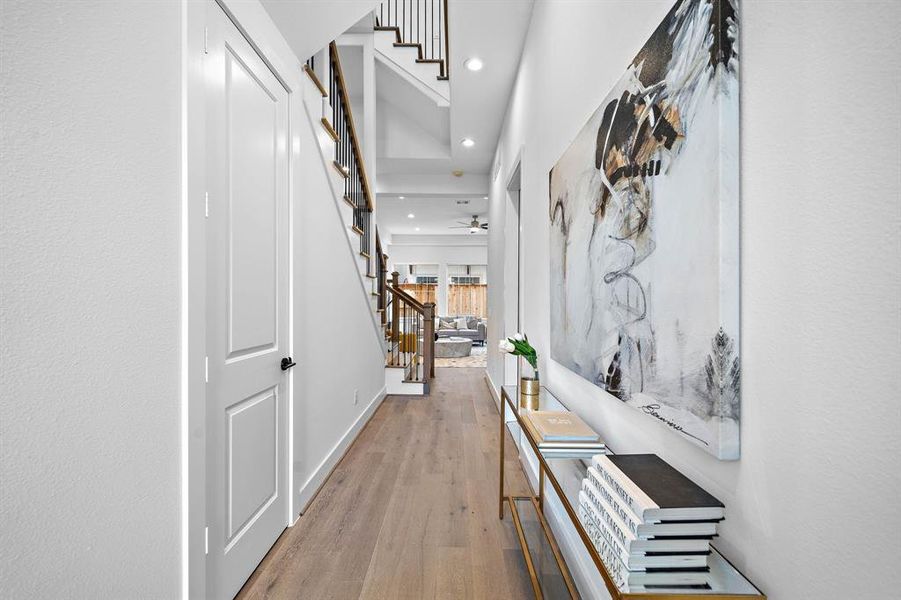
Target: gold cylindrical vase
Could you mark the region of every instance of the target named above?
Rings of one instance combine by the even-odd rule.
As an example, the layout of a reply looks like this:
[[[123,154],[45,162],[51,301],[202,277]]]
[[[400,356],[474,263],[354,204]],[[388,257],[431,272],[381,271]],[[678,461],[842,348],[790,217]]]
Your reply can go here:
[[[538,410],[539,406],[539,400],[540,382],[537,378],[522,377],[520,384],[520,408],[528,410]]]

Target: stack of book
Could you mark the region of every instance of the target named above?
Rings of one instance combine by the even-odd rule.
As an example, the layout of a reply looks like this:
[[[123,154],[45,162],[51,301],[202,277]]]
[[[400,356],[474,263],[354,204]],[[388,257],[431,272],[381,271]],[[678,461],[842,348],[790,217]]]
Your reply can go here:
[[[606,451],[605,445],[597,434],[574,413],[562,411],[532,411],[524,414],[524,421],[543,456],[551,458],[590,458],[595,455],[602,454]]]
[[[613,580],[617,586],[635,591],[681,590],[707,587],[709,580],[708,558],[710,554],[710,541],[716,534],[717,523],[724,518],[724,505],[654,454],[634,455],[600,455],[593,458],[579,496],[579,517]]]

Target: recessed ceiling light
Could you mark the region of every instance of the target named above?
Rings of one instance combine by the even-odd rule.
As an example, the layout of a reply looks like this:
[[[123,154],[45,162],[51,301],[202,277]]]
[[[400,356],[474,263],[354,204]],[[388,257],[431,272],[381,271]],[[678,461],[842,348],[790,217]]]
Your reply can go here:
[[[407,216],[407,218],[411,219],[415,218],[415,215],[413,213],[409,213]]]
[[[401,200],[404,200],[405,198],[405,196],[399,196],[400,201]]]
[[[469,59],[464,62],[464,66],[471,71],[480,71],[483,67],[483,61],[476,57],[474,57]]]
[[[475,144],[474,140],[470,138],[463,138],[460,142],[462,146],[469,148],[469,147],[473,147]]]
[[[488,200],[489,198],[488,196],[484,196],[483,198],[484,200]]]
[[[416,231],[420,231],[420,227],[416,227],[415,230]]]

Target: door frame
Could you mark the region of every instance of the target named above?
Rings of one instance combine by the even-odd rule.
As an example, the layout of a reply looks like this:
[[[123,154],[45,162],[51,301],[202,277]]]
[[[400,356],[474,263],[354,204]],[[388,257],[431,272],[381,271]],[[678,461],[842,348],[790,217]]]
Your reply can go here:
[[[509,169],[504,188],[504,229],[506,230],[510,209],[515,209],[516,215],[516,245],[511,245],[505,235],[504,244],[504,260],[506,264],[507,253],[511,251],[516,253],[516,297],[512,307],[507,302],[506,296],[503,298],[504,308],[504,320],[507,321],[507,311],[511,309],[516,310],[516,332],[522,331],[523,296],[522,291],[523,269],[522,248],[522,169],[523,147],[520,148]],[[521,373],[521,359],[516,356],[516,376],[514,381],[518,384]],[[505,355],[504,364],[503,381],[507,384],[507,355]],[[504,335],[512,335],[507,331]]]
[[[180,374],[180,506],[181,598],[206,598],[207,549],[206,472],[206,268],[206,123],[204,64],[208,2],[182,1],[181,193],[180,202]],[[208,0],[219,5],[288,92],[288,230],[288,355],[295,356],[294,344],[295,218],[299,158],[295,142],[296,124],[301,122],[303,106],[301,73],[297,59],[261,4],[230,0]],[[294,390],[293,371],[289,371],[285,384],[287,399],[287,447],[281,475],[286,477],[289,492],[284,525],[291,526],[295,520],[293,469],[293,422]]]

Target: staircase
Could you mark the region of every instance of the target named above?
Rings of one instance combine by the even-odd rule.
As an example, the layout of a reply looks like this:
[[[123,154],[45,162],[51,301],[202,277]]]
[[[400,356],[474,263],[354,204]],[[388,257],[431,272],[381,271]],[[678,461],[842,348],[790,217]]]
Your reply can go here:
[[[304,67],[311,84],[308,94],[318,95],[318,102],[306,96],[305,101],[311,117],[318,118],[320,150],[331,174],[333,191],[356,262],[363,291],[367,296],[375,327],[385,353],[385,377],[387,394],[428,395],[430,380],[434,375],[434,303],[422,304],[398,287],[398,273],[389,279],[386,259],[375,227],[373,193],[365,167],[337,45],[332,41],[327,51],[308,60]],[[321,83],[323,79],[328,81],[328,88]]]
[[[387,256],[381,251],[381,242],[377,232],[376,237],[379,269],[378,278],[381,292],[379,310],[386,343],[386,386],[388,394],[429,394],[429,380],[434,377],[435,337],[435,304],[430,302],[422,303],[399,287],[399,273],[392,272],[389,280],[387,272]]]
[[[448,10],[447,0],[385,0],[375,12],[374,41],[376,50],[382,62],[390,67],[408,82],[433,99],[438,106],[448,106],[450,101],[449,71]]]
[[[447,22],[448,24],[447,0],[387,0],[382,2],[376,16],[375,30],[392,33],[394,38],[393,46],[397,48],[409,48],[416,51],[415,62],[419,64],[432,64],[438,66],[437,80],[449,80]]]

